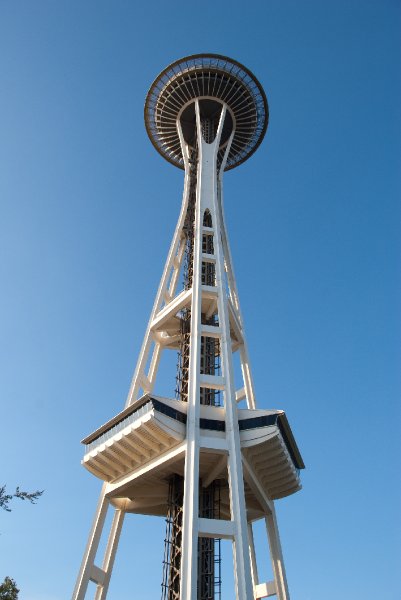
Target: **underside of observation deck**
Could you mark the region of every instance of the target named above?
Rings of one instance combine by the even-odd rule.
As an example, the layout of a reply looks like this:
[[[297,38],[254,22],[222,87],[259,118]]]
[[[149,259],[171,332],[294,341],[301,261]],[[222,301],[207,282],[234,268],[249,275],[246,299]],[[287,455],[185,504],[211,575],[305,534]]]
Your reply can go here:
[[[180,401],[147,395],[83,440],[86,445],[86,452],[82,462],[85,467],[99,478],[113,484],[111,495],[118,507],[118,498],[124,499],[126,512],[164,516],[168,513],[169,482],[173,476],[182,476],[184,471],[184,453],[179,451],[186,436],[186,422],[187,404]],[[264,513],[259,501],[255,485],[269,498],[276,499],[292,494],[301,489],[299,471],[304,465],[284,412],[276,411],[241,409],[239,413],[239,427],[243,459],[257,478],[256,482],[245,478],[245,491],[248,519],[252,520],[262,517]],[[216,480],[222,481],[220,492],[221,498],[220,510],[223,518],[230,518],[227,463],[224,447],[225,437],[224,408],[202,405],[200,423],[201,437],[200,479],[204,484]]]
[[[170,162],[176,166],[184,169],[184,164],[179,136],[177,130],[177,120],[180,118],[186,140],[191,146],[191,132],[194,128],[195,116],[193,105],[195,99],[200,100],[201,115],[213,123],[218,117],[217,104],[225,103],[228,108],[218,159],[222,159],[224,148],[230,132],[234,128],[234,134],[225,168],[229,170],[239,165],[252,155],[261,143],[268,125],[268,104],[264,90],[254,75],[243,65],[227,57],[215,54],[191,55],[175,62],[161,72],[152,85],[147,96],[145,106],[145,123],[148,134],[157,151]]]

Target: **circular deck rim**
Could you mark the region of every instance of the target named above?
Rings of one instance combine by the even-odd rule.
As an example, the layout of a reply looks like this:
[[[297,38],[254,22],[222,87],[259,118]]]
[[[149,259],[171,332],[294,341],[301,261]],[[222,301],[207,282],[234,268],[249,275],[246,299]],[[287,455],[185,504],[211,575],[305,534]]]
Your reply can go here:
[[[253,73],[241,63],[224,55],[212,53],[202,53],[186,56],[175,61],[162,70],[152,83],[146,97],[144,109],[144,116],[146,131],[153,145],[160,155],[173,165],[184,170],[183,159],[173,155],[163,141],[156,124],[152,124],[158,99],[162,90],[175,78],[182,74],[182,69],[174,73],[176,67],[186,63],[187,71],[204,68],[202,64],[197,62],[203,59],[210,61],[205,68],[228,73],[240,80],[254,100],[256,106],[264,106],[260,114],[256,110],[260,128],[255,127],[254,136],[247,145],[243,152],[238,154],[233,161],[225,166],[226,171],[233,169],[247,160],[259,147],[265,135],[269,120],[269,110],[267,98],[263,88],[259,81]],[[163,78],[170,73],[172,73],[164,83]],[[228,70],[222,67],[229,65]],[[226,63],[222,66],[219,61]],[[211,64],[214,59],[216,64]]]

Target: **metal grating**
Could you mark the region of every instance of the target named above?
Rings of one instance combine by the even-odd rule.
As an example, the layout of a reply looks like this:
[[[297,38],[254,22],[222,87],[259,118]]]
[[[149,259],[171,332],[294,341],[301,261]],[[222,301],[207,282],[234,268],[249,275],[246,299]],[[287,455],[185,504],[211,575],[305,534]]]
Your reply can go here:
[[[217,539],[200,537],[198,543],[198,600],[220,600],[221,596],[221,540]],[[199,516],[206,518],[220,518],[220,480],[215,480],[211,485],[206,488],[201,487],[199,499]]]
[[[182,476],[175,475],[169,481],[168,511],[166,519],[166,525],[165,548],[163,562],[163,575],[161,600],[179,600],[180,594],[181,545],[182,539],[183,498],[184,480]],[[221,600],[221,540],[200,537],[198,541],[198,600]],[[200,487],[199,502],[199,516],[206,518],[220,518],[220,483],[218,479],[206,488]]]
[[[161,600],[179,600],[180,596],[180,579],[181,557],[181,550],[183,506],[183,498],[184,480],[182,476],[175,475],[169,482],[168,511],[166,519],[166,526],[165,549],[163,563],[163,572],[162,591]]]

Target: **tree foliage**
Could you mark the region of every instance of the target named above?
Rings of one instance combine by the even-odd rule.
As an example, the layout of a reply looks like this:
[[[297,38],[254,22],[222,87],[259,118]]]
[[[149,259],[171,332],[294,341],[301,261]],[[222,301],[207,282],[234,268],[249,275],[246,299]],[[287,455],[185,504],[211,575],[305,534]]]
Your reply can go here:
[[[8,506],[13,498],[18,498],[22,500],[28,500],[30,503],[35,504],[38,498],[42,495],[44,490],[41,491],[37,490],[33,492],[28,492],[20,490],[19,486],[17,486],[15,492],[9,495],[6,491],[6,485],[0,487],[0,507],[9,513],[12,509]],[[0,600],[2,598],[0,595]]]
[[[35,504],[38,498],[43,494],[43,490],[41,491],[37,490],[33,492],[28,492],[21,490],[17,485],[15,492],[10,494],[6,490],[6,485],[0,487],[0,508],[8,512],[12,511],[9,505],[14,498],[18,498],[22,500],[28,500],[30,503]],[[14,580],[7,576],[6,576],[4,580],[0,585],[0,600],[18,600],[19,589],[18,589]]]
[[[4,580],[2,584],[0,584],[0,600],[18,600],[18,596],[19,590],[16,585],[15,581],[7,576]]]

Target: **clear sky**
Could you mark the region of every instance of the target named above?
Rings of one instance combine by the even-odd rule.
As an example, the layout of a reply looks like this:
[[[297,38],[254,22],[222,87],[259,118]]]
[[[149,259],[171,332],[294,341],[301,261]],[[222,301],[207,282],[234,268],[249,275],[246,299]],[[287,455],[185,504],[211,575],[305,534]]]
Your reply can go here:
[[[181,202],[183,174],[157,155],[146,135],[143,120],[143,101],[153,79],[169,62],[189,54],[214,51],[237,59],[253,71],[267,91],[271,122],[264,142],[250,161],[225,175],[225,203],[236,274],[247,331],[259,407],[285,408],[306,464],[301,492],[276,504],[292,600],[395,600],[399,598],[400,487],[399,448],[400,424],[400,206],[401,6],[398,0],[274,0],[239,2],[148,2],[92,0],[0,0],[0,323],[1,455],[0,484],[46,490],[36,507],[15,502],[13,512],[0,514],[0,582],[6,574],[16,579],[22,600],[67,600],[71,595],[100,490],[100,482],[79,465],[84,451],[79,441],[123,407]],[[162,519],[127,517],[108,598],[154,600],[160,597],[164,530]],[[223,572],[223,600],[232,600],[231,559],[226,557]],[[157,392],[173,395],[175,372],[164,368]],[[260,570],[269,577],[260,528],[258,535]]]

